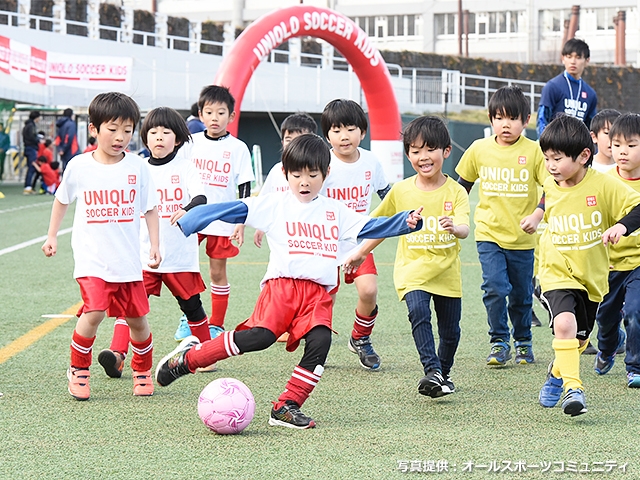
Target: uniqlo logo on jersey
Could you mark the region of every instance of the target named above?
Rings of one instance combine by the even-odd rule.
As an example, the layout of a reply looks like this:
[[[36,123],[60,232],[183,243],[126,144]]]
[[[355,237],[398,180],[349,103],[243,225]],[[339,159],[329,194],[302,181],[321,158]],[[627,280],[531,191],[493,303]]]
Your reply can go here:
[[[518,164],[522,165],[526,164],[526,156],[519,156],[518,159]]]
[[[581,95],[583,99],[586,99],[588,95],[586,91],[582,91],[584,92],[581,92]]]
[[[586,198],[586,202],[587,206],[592,207],[597,205],[597,203],[596,196],[587,196]]]
[[[136,175],[128,175],[128,184],[136,184]]]
[[[231,152],[227,151],[224,151],[222,156],[223,156],[224,159],[229,159],[231,156]]]
[[[176,184],[180,183],[180,179],[179,175],[172,175],[171,178],[171,182],[172,184]]]
[[[328,221],[334,221],[335,219],[335,213],[330,211],[327,211],[326,213],[326,217]]]
[[[366,171],[365,174],[365,180],[370,180],[371,178],[371,171]]]
[[[453,206],[451,201],[445,201],[444,204],[444,211],[449,212],[450,212],[453,210]]]

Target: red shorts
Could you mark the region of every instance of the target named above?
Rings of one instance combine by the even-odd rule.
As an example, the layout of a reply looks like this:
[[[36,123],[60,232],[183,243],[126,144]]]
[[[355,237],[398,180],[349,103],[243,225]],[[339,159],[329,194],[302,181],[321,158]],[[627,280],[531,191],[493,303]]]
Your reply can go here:
[[[236,327],[235,330],[245,330],[255,327],[261,327],[270,330],[277,338],[285,332],[289,332],[289,338],[287,342],[286,349],[291,352],[297,348],[301,339],[313,328],[321,325],[331,328],[332,324],[332,300],[324,287],[312,281],[286,278],[276,278],[267,281],[259,296],[253,312],[250,318]]]
[[[374,259],[373,253],[369,253],[362,265],[354,272],[356,273],[344,274],[344,280],[346,284],[353,284],[356,278],[363,275],[370,274],[377,275],[377,270]],[[338,272],[338,285],[328,293],[331,295],[337,294],[340,286],[340,269]]]
[[[232,244],[228,237],[209,235],[205,235],[198,233],[198,239],[199,245],[206,237],[206,252],[207,256],[213,259],[224,259],[234,257],[239,254],[239,248]]]
[[[80,287],[83,304],[77,314],[78,318],[83,312],[98,311],[106,311],[108,316],[113,317],[121,317],[136,318],[141,317],[149,313],[150,309],[147,295],[143,281],[115,283],[108,282],[96,277],[82,277],[76,279]]]
[[[182,299],[187,300],[193,296],[207,289],[200,273],[194,272],[162,273],[143,270],[143,279],[144,285],[147,295],[160,296],[162,284],[163,282],[173,295]]]

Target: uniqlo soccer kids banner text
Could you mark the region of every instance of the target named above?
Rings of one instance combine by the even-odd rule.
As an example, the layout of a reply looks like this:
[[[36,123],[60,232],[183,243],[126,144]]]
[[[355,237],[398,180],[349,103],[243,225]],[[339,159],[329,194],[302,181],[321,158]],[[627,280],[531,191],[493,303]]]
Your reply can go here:
[[[80,88],[101,89],[117,88],[122,91],[129,90],[131,81],[132,57],[120,57],[66,54],[42,50],[0,35],[0,71],[26,83],[35,83],[54,86],[68,86]]]
[[[366,33],[352,20],[333,10],[305,5],[297,5],[272,12],[253,22],[236,40],[223,61],[214,80],[214,84],[228,87],[236,100],[236,120],[228,126],[232,134],[237,135],[239,110],[247,86],[253,73],[260,63],[274,48],[293,37],[310,36],[323,39],[338,49],[351,65],[364,91],[369,111],[371,142],[371,148],[383,165],[388,182],[395,182],[403,179],[403,149],[400,137],[402,126],[399,109],[389,73],[381,54],[371,43]]]

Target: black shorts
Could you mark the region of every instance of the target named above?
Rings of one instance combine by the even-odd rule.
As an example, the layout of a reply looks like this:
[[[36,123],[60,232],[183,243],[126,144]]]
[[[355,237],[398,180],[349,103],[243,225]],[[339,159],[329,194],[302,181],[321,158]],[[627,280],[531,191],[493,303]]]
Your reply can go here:
[[[552,319],[550,325],[553,332],[553,319],[559,314],[565,312],[569,312],[575,315],[577,324],[577,333],[576,337],[580,340],[587,340],[594,327],[596,315],[599,303],[589,300],[587,291],[575,289],[559,289],[545,292],[542,295],[542,299],[550,310]]]

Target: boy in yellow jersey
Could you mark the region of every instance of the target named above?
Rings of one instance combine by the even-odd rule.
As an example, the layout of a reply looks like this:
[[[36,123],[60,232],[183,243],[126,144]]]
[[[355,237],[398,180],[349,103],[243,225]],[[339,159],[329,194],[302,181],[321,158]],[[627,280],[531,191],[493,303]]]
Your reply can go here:
[[[631,388],[640,388],[640,238],[637,231],[610,248],[609,292],[605,295],[596,315],[596,321],[598,325],[598,343],[599,351],[596,357],[594,368],[600,376],[609,372],[613,366],[617,350],[625,341],[625,331],[619,328],[623,320],[628,337],[625,360],[627,375],[627,385]],[[636,191],[640,193],[640,114],[626,114],[617,118],[610,130],[611,152],[617,166],[607,173],[621,180]]]
[[[530,118],[530,103],[519,88],[511,86],[498,89],[489,101],[489,116],[495,135],[475,141],[465,152],[456,168],[460,182],[469,192],[475,181],[479,180],[479,201],[474,213],[475,235],[483,279],[483,300],[487,313],[491,350],[487,360],[488,365],[503,366],[512,358],[510,340],[512,334],[516,353],[515,362],[520,365],[534,362],[531,327],[532,315],[534,251],[537,241],[535,231],[544,212],[537,207],[539,202],[538,186],[542,184],[547,175],[542,154],[537,143],[522,136]],[[509,331],[509,319],[513,328]]]
[[[630,234],[640,226],[640,194],[611,175],[598,173],[589,167],[593,154],[593,143],[587,128],[581,120],[567,116],[560,116],[551,122],[540,137],[540,146],[544,154],[546,167],[551,175],[543,184],[546,197],[545,219],[548,225],[540,240],[540,258],[539,275],[543,298],[547,303],[552,314],[553,346],[555,357],[549,368],[547,378],[539,393],[539,402],[544,407],[550,408],[555,406],[563,394],[562,407],[565,414],[575,416],[587,412],[584,390],[579,373],[580,353],[587,346],[589,335],[593,328],[599,303],[608,292],[609,255],[607,245],[617,243],[621,236]]]
[[[422,229],[401,238],[398,243],[394,268],[394,281],[399,298],[406,302],[414,340],[425,374],[418,384],[418,393],[434,398],[454,393],[455,387],[449,375],[460,338],[460,327],[462,287],[461,282],[460,244],[458,240],[466,238],[469,233],[469,207],[468,196],[463,188],[442,172],[442,164],[451,152],[450,136],[444,123],[440,118],[429,116],[415,118],[406,128],[403,135],[404,150],[417,174],[395,184],[371,216],[387,216],[422,204],[429,213],[425,216]],[[347,270],[362,263],[374,247],[383,240],[367,240],[344,265]],[[433,299],[437,320],[439,344],[436,350],[431,320],[430,300]]]

